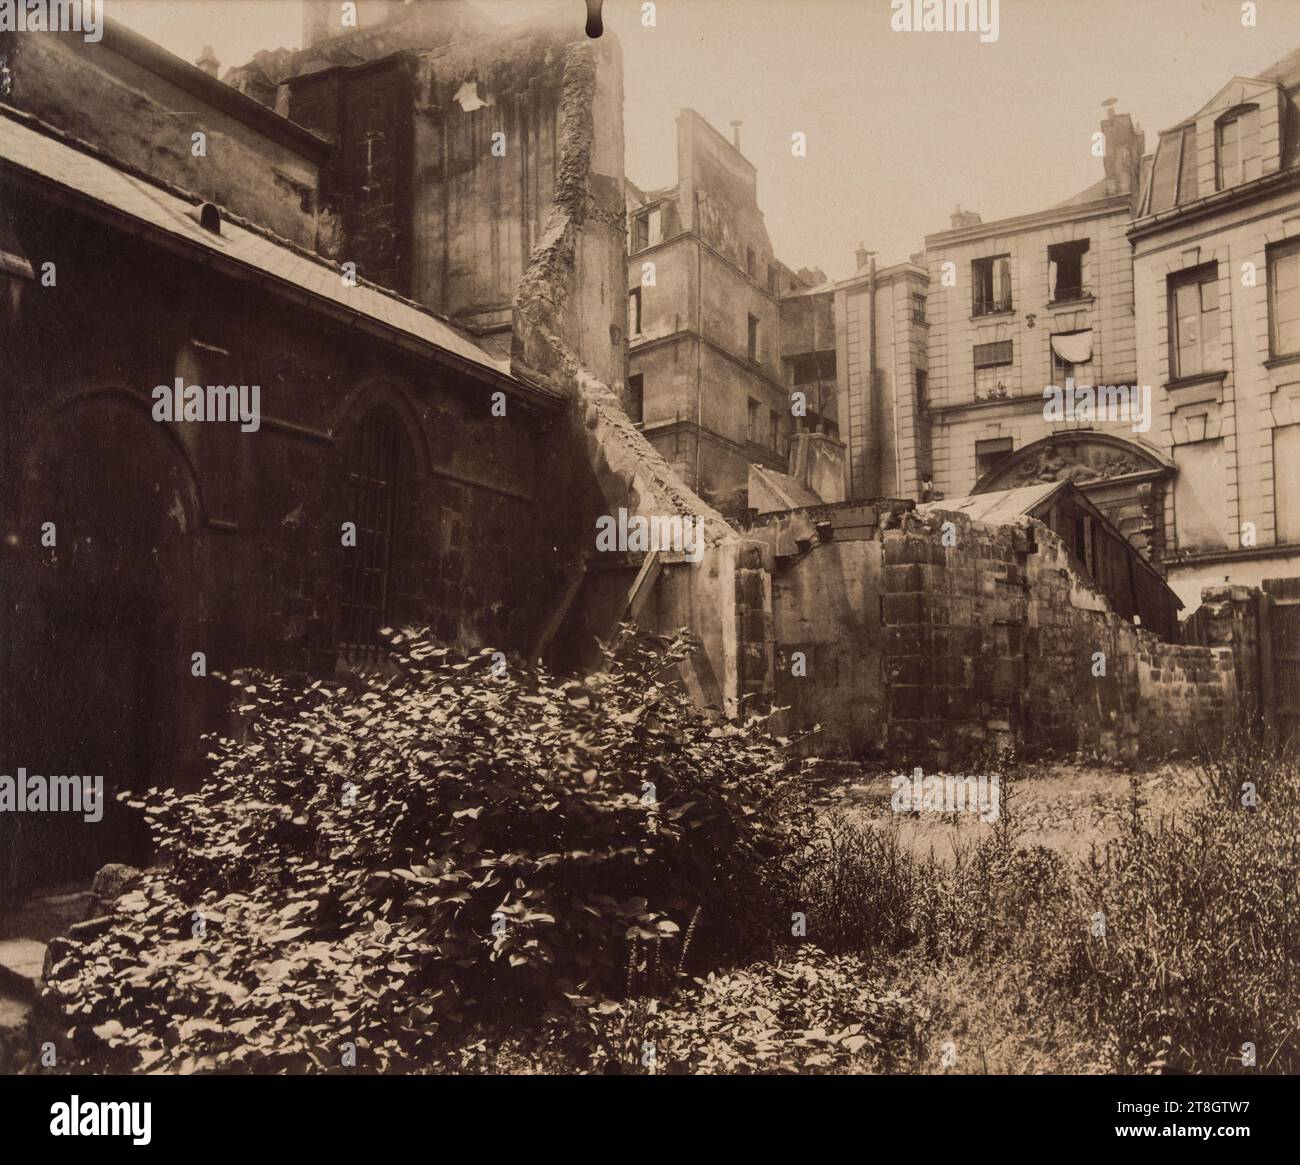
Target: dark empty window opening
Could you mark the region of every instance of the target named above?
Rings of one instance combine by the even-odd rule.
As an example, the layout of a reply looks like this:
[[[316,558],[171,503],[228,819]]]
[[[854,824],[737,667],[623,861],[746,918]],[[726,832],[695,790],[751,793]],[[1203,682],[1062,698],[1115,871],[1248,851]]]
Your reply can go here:
[[[760,401],[751,398],[748,402],[748,426],[747,435],[750,442],[757,445],[762,443],[763,435],[761,431],[762,417],[762,406]]]
[[[759,358],[760,322],[756,316],[749,314],[748,319],[747,352],[749,360],[757,362]]]
[[[366,660],[379,655],[379,631],[389,623],[394,551],[402,465],[403,439],[398,421],[385,411],[373,411],[361,422],[354,435],[348,453],[346,520],[356,524],[356,545],[343,547],[343,589],[338,640],[341,652],[351,660]]]
[[[1013,439],[1008,437],[983,440],[977,440],[975,444],[977,479],[981,479],[992,469],[1009,458],[1013,451]]]
[[[1089,250],[1089,240],[1080,240],[1048,246],[1050,300],[1057,302],[1062,302],[1083,299],[1090,294],[1084,279],[1084,267],[1085,257]]]
[[[1012,311],[1011,274],[1009,256],[1003,255],[972,261],[972,274],[973,315],[978,316]]]
[[[632,249],[635,251],[643,249],[649,245],[649,219],[647,214],[635,215],[632,221],[633,227]]]
[[[629,290],[628,319],[629,336],[640,336],[642,329],[642,290],[640,286]]]
[[[746,246],[745,259],[745,265],[746,273],[752,278],[755,273],[755,254],[752,248]]]
[[[644,420],[644,385],[643,374],[629,375],[627,382],[627,402],[628,414],[633,423],[640,425]]]

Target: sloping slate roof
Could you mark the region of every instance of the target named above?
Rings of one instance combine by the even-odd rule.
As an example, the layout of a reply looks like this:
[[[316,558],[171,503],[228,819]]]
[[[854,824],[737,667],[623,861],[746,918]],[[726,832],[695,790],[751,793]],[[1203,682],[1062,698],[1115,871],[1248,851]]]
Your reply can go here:
[[[1091,202],[1105,198],[1107,194],[1107,180],[1103,177],[1068,199],[1053,205],[1049,209],[1056,210],[1085,205]]]
[[[1019,517],[1029,515],[1069,483],[1063,482],[1045,482],[1001,491],[997,491],[919,504],[916,508],[921,514],[943,511],[964,513],[973,519],[997,525],[1008,523]]]
[[[1149,186],[1145,184],[1140,216],[1153,214],[1195,201],[1201,196],[1197,181],[1197,168],[1194,163],[1199,149],[1195,115],[1159,133],[1156,150],[1149,163],[1153,175]],[[1300,121],[1300,95],[1295,92],[1300,83],[1300,48],[1296,48],[1258,75],[1258,79],[1278,83],[1286,92],[1282,113],[1283,117],[1280,167],[1284,170],[1295,168],[1300,162],[1297,125]]]
[[[0,165],[18,168],[202,250],[222,255],[227,259],[384,324],[498,374],[509,376],[509,359],[494,359],[468,336],[432,314],[396,296],[364,283],[345,288],[339,268],[305,254],[283,241],[223,217],[220,236],[207,231],[188,215],[200,200],[191,201],[121,169],[75,145],[57,131],[41,132],[10,116],[7,108],[0,108]]]

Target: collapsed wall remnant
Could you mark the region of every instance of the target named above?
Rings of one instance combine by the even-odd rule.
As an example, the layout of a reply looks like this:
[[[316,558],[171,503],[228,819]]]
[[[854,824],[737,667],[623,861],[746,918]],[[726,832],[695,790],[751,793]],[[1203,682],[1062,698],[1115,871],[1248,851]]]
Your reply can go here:
[[[584,36],[565,48],[554,198],[543,230],[532,252],[514,303],[511,368],[520,378],[563,391],[570,401],[569,449],[580,471],[569,470],[575,552],[569,567],[570,582],[545,643],[553,659],[568,663],[589,662],[591,644],[610,637],[621,618],[634,617],[645,628],[666,632],[687,626],[702,642],[702,654],[688,670],[687,680],[699,702],[737,715],[746,699],[766,700],[771,686],[770,560],[765,547],[736,533],[719,513],[694,494],[630,421],[618,398],[625,338],[621,330],[625,252],[621,53],[610,35],[593,42]],[[671,551],[612,557],[595,549],[596,519],[621,511],[647,518],[678,516],[703,524],[704,552],[699,563]]]
[[[1060,537],[1039,520],[1025,517],[997,526],[937,508],[919,514],[906,501],[809,508],[760,520],[749,532],[768,541],[774,555],[773,610],[777,655],[774,696],[792,731],[821,726],[811,745],[821,755],[884,754],[934,766],[958,763],[964,756],[1009,748],[1050,752],[1081,751],[1126,761],[1194,750],[1227,730],[1238,704],[1238,665],[1232,645],[1213,647],[1169,642],[1117,615],[1106,596],[1082,570]]]

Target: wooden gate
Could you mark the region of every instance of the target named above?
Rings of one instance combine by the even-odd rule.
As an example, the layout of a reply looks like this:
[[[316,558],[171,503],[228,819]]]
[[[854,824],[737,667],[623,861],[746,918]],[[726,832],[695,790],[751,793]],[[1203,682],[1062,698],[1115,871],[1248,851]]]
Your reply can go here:
[[[1300,578],[1265,579],[1261,587],[1270,597],[1268,617],[1268,632],[1271,660],[1273,724],[1281,741],[1292,739],[1300,725]]]

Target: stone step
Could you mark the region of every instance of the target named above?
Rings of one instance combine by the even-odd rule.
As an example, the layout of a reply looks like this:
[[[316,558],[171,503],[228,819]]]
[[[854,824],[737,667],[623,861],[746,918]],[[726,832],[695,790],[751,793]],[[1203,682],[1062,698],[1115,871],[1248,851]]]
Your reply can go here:
[[[20,938],[0,941],[0,993],[21,999],[36,1000],[43,985],[43,970],[47,944],[31,939]]]

